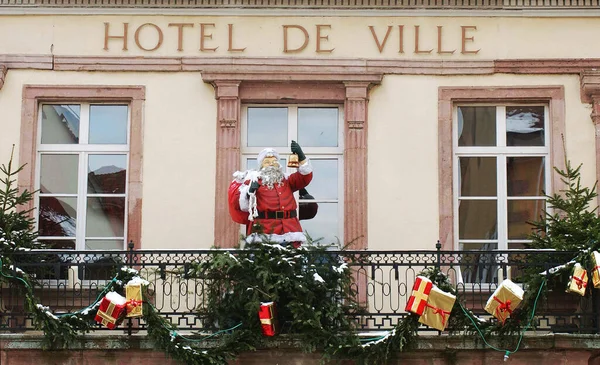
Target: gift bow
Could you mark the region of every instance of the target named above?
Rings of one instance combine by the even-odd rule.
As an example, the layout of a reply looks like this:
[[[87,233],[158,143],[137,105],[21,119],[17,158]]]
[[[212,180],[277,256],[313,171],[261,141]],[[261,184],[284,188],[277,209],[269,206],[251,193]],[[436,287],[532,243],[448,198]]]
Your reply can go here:
[[[433,314],[440,314],[440,315],[442,318],[442,324],[445,328],[446,324],[446,315],[450,315],[451,313],[440,308],[433,306],[428,303],[427,302],[426,307],[433,309]]]
[[[581,278],[579,278],[575,276],[573,276],[573,280],[575,280],[577,284],[578,289],[581,290],[583,286],[584,287],[587,287],[587,282],[586,282],[583,280],[585,276],[585,272],[583,272],[581,276]]]
[[[141,306],[143,302],[144,301],[139,300],[129,299],[128,301],[127,299],[126,306],[131,309],[132,309],[138,306]]]
[[[504,302],[503,302],[495,296],[494,295],[493,299],[499,303],[499,304],[496,308],[496,313],[499,318],[502,322],[503,325],[504,323],[508,317],[508,316],[504,317],[501,312],[508,312],[509,315],[512,314],[511,303],[510,299],[508,299]]]

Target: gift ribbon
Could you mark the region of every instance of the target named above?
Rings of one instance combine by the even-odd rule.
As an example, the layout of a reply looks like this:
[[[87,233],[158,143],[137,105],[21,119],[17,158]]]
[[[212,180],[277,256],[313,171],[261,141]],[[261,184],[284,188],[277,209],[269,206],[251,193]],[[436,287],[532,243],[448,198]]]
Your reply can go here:
[[[582,272],[581,278],[579,278],[575,276],[573,276],[573,280],[575,280],[577,284],[578,289],[581,290],[583,286],[584,287],[587,287],[587,282],[584,282],[585,272]]]
[[[127,300],[126,305],[128,308],[132,309],[134,308],[142,305],[143,301],[139,300],[129,299],[131,300]]]
[[[505,300],[507,301],[503,302],[495,296],[492,298],[500,304],[495,309],[498,318],[502,321],[502,325],[504,323],[508,317],[508,316],[504,317],[501,312],[508,312],[509,315],[513,314],[512,313],[512,311],[510,307],[511,305],[511,301],[509,300]]]
[[[433,310],[433,314],[439,314],[442,318],[442,324],[445,328],[446,324],[446,315],[450,315],[451,313],[440,308],[433,306],[428,303],[425,306]]]
[[[415,289],[413,286],[413,290],[410,298],[409,299],[409,303],[411,299],[413,300],[410,306],[406,309],[413,312],[419,314],[419,307],[422,302],[426,303],[428,299],[429,295],[427,288],[430,283],[426,281],[418,278],[419,284]],[[432,289],[429,287],[429,291]]]

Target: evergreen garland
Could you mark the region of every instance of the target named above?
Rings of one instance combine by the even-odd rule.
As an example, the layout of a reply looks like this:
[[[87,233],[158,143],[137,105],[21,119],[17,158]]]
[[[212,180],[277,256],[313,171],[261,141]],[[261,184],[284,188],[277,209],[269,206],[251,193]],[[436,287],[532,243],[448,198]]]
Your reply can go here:
[[[184,272],[176,272],[171,275],[206,280],[209,290],[206,302],[197,311],[207,328],[215,331],[213,335],[181,336],[171,322],[161,316],[151,303],[145,301],[143,315],[149,338],[161,349],[184,364],[199,365],[224,364],[241,353],[268,345],[274,339],[263,337],[257,313],[261,302],[276,302],[281,332],[297,340],[304,351],[322,351],[325,359],[350,358],[359,364],[384,364],[396,355],[414,348],[418,342],[419,316],[409,313],[385,336],[363,340],[357,334],[356,320],[365,311],[357,301],[352,265],[359,263],[360,257],[344,256],[345,260],[325,247],[309,245],[297,248],[268,243],[254,243],[234,255],[226,250],[214,250],[206,260],[194,264]],[[492,336],[498,338],[503,345],[515,347],[513,351],[506,350],[506,356],[518,349],[523,333],[532,323],[539,297],[547,294],[548,288],[566,286],[565,275],[573,262],[579,262],[590,268],[589,253],[599,248],[600,220],[590,205],[596,196],[595,187],[588,189],[580,185],[580,166],[574,170],[568,163],[566,172],[558,170],[569,189],[547,198],[552,211],[547,211],[540,221],[532,223],[535,230],[530,248],[551,248],[577,252],[563,266],[540,273],[541,262],[524,272],[525,297],[520,306],[503,325],[494,320],[481,321],[462,306],[463,299],[439,268],[428,268],[421,272],[442,290],[458,296],[450,316],[448,331],[482,336],[484,342]],[[136,270],[121,267],[110,282],[103,288],[97,300],[87,308],[76,312],[59,315],[40,304],[33,291],[36,284],[29,275],[13,265],[12,255],[15,251],[39,248],[29,212],[16,209],[32,200],[33,193],[25,191],[20,194],[14,186],[14,177],[21,169],[13,171],[12,162],[0,168],[5,177],[0,181],[5,187],[0,193],[0,283],[7,282],[17,285],[25,297],[25,310],[32,314],[35,328],[44,331],[44,345],[49,348],[65,347],[81,335],[94,329],[94,319],[101,296],[109,291],[124,292],[123,283],[139,278]],[[216,338],[216,347],[208,349],[202,348],[208,338]],[[144,298],[148,298],[147,288],[144,286]]]

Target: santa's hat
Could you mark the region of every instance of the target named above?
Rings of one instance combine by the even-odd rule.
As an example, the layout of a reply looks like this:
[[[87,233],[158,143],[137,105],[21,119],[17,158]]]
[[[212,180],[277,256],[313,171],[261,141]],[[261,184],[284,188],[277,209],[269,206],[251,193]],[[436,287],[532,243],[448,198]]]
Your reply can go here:
[[[275,149],[271,148],[264,148],[259,154],[257,160],[257,164],[258,162],[257,168],[260,169],[262,165],[262,163],[265,157],[276,157],[276,158],[278,162],[280,158],[279,155]]]

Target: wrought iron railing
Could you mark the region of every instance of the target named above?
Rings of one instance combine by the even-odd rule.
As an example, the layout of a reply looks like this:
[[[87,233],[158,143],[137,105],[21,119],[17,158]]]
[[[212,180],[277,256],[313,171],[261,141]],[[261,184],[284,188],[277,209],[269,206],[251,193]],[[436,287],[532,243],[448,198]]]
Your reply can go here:
[[[500,281],[508,277],[517,283],[522,282],[525,274],[537,274],[570,261],[576,254],[567,252],[524,250],[492,251],[442,251],[438,242],[437,250],[423,251],[329,251],[328,254],[347,262],[356,273],[356,287],[360,301],[364,304],[366,311],[357,321],[361,331],[388,331],[407,315],[404,309],[416,277],[426,267],[436,267],[446,274],[456,287],[461,304],[483,318],[490,318],[483,308]],[[162,315],[183,330],[202,330],[206,325],[197,314],[205,301],[208,283],[196,277],[187,277],[188,268],[195,263],[208,260],[214,250],[140,250],[130,251],[25,251],[12,255],[15,266],[31,274],[37,283],[35,293],[43,304],[58,312],[79,310],[93,303],[105,284],[120,267],[131,267],[137,269],[142,277],[150,282],[149,288],[153,303]],[[554,287],[539,305],[536,314],[537,321],[535,330],[545,332],[599,333],[597,296],[591,288],[585,298],[565,291],[565,287]],[[0,288],[0,331],[26,331],[32,328],[31,318],[23,309],[23,299],[16,287],[6,285]],[[129,332],[146,329],[143,320],[130,319],[122,327]],[[234,255],[239,251],[231,250]]]

